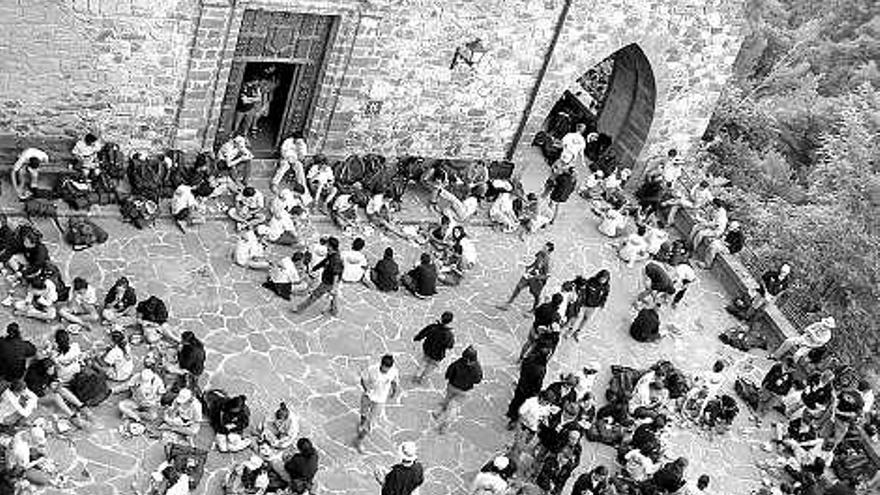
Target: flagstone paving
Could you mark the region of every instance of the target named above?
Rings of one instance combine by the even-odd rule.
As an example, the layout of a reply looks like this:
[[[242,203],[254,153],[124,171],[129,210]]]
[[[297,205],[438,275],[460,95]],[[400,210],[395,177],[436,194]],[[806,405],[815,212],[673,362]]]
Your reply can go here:
[[[556,225],[524,242],[479,226],[470,230],[479,251],[478,265],[458,288],[446,289],[431,300],[420,300],[402,293],[388,295],[350,284],[343,288],[339,318],[321,316],[322,301],[302,315],[291,314],[289,304],[259,287],[265,275],[233,266],[230,259],[235,236],[224,222],[212,222],[185,236],[169,223],[142,232],[113,220],[101,220],[111,236],[107,244],[78,253],[58,244],[57,231],[47,222],[38,222],[49,239],[52,256],[70,277],[85,276],[104,289],[122,274],[131,279],[141,298],[154,294],[169,302],[173,326],[194,331],[207,345],[207,386],[247,394],[255,425],[283,399],[300,417],[302,435],[310,437],[321,452],[317,494],[378,494],[372,471],[394,463],[397,442],[416,440],[427,474],[421,495],[461,494],[477,469],[510,440],[503,415],[517,374],[514,357],[531,321],[523,313],[529,303],[525,293],[515,310],[500,312],[493,306],[504,300],[534,252],[548,239],[556,242],[551,288],[562,279],[607,268],[612,272],[612,290],[607,308],[596,316],[588,334],[578,344],[563,340],[548,377],[594,360],[604,366],[595,391],[602,398],[610,364],[643,367],[666,358],[690,373],[704,372],[721,356],[737,366],[747,366],[752,357],[722,346],[716,335],[734,323],[723,311],[725,296],[718,282],[704,274],[677,310],[662,313],[663,325],[673,325],[678,333],[654,345],[637,344],[626,333],[634,312],[630,305],[642,285],[639,267],[629,268],[617,260],[582,201],[566,204]],[[99,410],[97,425],[91,432],[76,432],[52,439],[52,453],[70,480],[68,488],[45,490],[45,494],[72,493],[87,495],[130,493],[133,481],[141,486],[162,458],[162,442],[144,437],[124,439],[119,435],[114,396]],[[464,406],[460,418],[443,437],[434,432],[430,412],[442,397],[442,373],[438,372],[420,387],[411,384],[420,349],[412,340],[414,333],[446,309],[455,312],[456,346],[453,357],[471,343],[478,349],[486,378]],[[686,455],[691,461],[688,476],[711,473],[716,494],[745,495],[761,481],[754,463],[764,455],[758,448],[768,433],[756,430],[743,412],[730,433],[714,436],[675,427],[669,455]],[[394,353],[403,376],[403,396],[387,408],[387,420],[366,442],[367,454],[362,456],[349,446],[355,434],[359,396],[358,373],[384,353]],[[207,473],[197,493],[218,494],[224,472],[244,455],[210,453]],[[402,268],[413,264],[420,253],[415,247],[376,233],[366,239],[371,261],[388,245],[394,245]],[[582,469],[599,462],[614,465],[611,448],[586,443]],[[48,326],[29,323],[24,327],[28,337],[38,340],[48,335]],[[332,233],[332,226],[322,222],[314,232]],[[79,340],[101,340],[101,335],[85,334]],[[205,426],[200,443],[210,444]],[[273,248],[273,256],[286,250]]]

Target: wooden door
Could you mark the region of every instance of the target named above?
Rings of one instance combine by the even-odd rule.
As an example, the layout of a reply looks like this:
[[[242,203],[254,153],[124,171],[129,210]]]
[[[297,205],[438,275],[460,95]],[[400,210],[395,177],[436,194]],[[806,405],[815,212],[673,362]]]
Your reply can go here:
[[[326,53],[329,49],[330,41],[337,18],[333,16],[327,16],[248,9],[244,13],[226,91],[221,108],[216,144],[222,144],[232,132],[235,110],[248,62],[256,62],[298,64],[298,69],[287,100],[285,112],[279,135],[285,136],[298,131],[303,132],[307,131],[314,100],[319,88]]]

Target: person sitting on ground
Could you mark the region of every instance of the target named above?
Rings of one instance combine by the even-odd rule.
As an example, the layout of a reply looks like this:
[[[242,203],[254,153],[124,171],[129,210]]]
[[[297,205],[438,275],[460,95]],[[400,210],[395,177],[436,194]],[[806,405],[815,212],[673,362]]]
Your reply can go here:
[[[271,466],[264,459],[257,455],[252,455],[249,459],[238,463],[226,476],[223,482],[223,495],[262,495],[275,492],[271,484],[269,472]]]
[[[443,213],[440,218],[440,222],[431,226],[428,240],[432,247],[440,251],[444,251],[450,248],[452,243],[451,239],[453,224],[451,218]]]
[[[343,193],[339,193],[329,202],[330,206],[329,214],[332,221],[338,228],[346,232],[355,228],[358,226],[357,206],[353,200],[353,194]],[[354,187],[359,188],[359,183],[356,183]]]
[[[30,285],[26,293],[25,298],[14,303],[14,314],[20,316],[32,318],[47,322],[55,320],[57,316],[55,304],[58,300],[58,293],[54,282],[51,279],[35,278],[30,281]]]
[[[366,257],[363,253],[365,242],[363,238],[357,237],[353,242],[350,250],[342,251],[341,256],[343,263],[343,270],[341,280],[348,283],[361,282],[366,283],[366,273],[369,266]]]
[[[242,232],[238,240],[234,249],[234,260],[236,264],[242,267],[257,270],[268,270],[271,264],[266,257],[264,246],[257,237],[256,233],[252,230],[247,230]]]
[[[254,188],[249,186],[243,189],[241,193],[237,195],[235,200],[236,206],[229,208],[227,213],[230,218],[236,222],[236,230],[241,231],[251,229],[265,222],[267,218],[264,212],[265,204],[265,200],[263,194]]]
[[[36,355],[37,349],[32,343],[22,338],[19,324],[15,322],[10,322],[6,328],[6,335],[0,341],[0,379],[10,382],[20,379],[24,376],[27,366],[27,362]]]
[[[79,172],[89,179],[96,177],[100,172],[98,158],[98,154],[103,147],[103,143],[98,137],[91,133],[87,133],[83,138],[76,142],[71,152],[76,159],[76,167]]]
[[[623,213],[623,206],[616,208],[613,207],[604,212],[602,220],[598,227],[599,232],[608,237],[616,238],[622,235],[625,231],[628,223],[628,219]]]
[[[789,337],[785,339],[771,356],[774,359],[779,359],[794,349],[793,359],[797,361],[804,357],[810,350],[823,347],[831,340],[832,332],[836,327],[836,320],[832,317],[826,317],[817,322],[812,323],[802,330],[800,334]]]
[[[195,436],[198,432],[202,418],[202,405],[189,388],[182,388],[177,394],[172,403],[164,412],[162,422],[158,428],[174,432],[183,436],[188,439]]]
[[[188,474],[180,471],[173,465],[170,462],[166,461],[160,464],[150,478],[150,489],[146,495],[189,495],[190,478]],[[141,495],[136,490],[134,495]]]
[[[683,413],[690,414],[696,418],[702,417],[708,403],[719,394],[725,379],[723,373],[725,366],[723,361],[718,360],[714,364],[711,372],[697,378],[685,397],[681,407]]]
[[[306,140],[301,136],[295,135],[284,140],[281,146],[281,158],[271,182],[271,187],[273,191],[278,192],[281,187],[282,183],[286,180],[302,187],[306,197],[306,203],[311,203],[311,198],[307,191],[307,183],[304,163],[307,158],[308,150]],[[287,180],[288,174],[292,176]]]
[[[50,258],[48,250],[42,240],[41,233],[33,228],[23,228],[19,226],[16,231],[17,241],[14,246],[10,249],[11,255],[8,259],[7,266],[13,271],[13,275],[18,279],[31,279],[37,277],[41,272],[50,262]]]
[[[47,154],[43,151],[36,148],[28,148],[23,151],[13,166],[11,173],[11,181],[14,188],[19,199],[23,201],[33,198],[48,197],[49,191],[38,188],[38,184],[41,166],[47,164],[49,159]]]
[[[645,227],[645,233],[643,237],[647,245],[646,249],[649,255],[654,256],[658,254],[662,246],[670,240],[669,234],[663,229],[657,226],[647,224]]]
[[[319,155],[314,158],[313,163],[309,169],[307,175],[308,184],[314,199],[313,208],[320,209],[326,207],[329,202],[336,194],[334,170],[327,159]]]
[[[579,430],[570,430],[566,441],[557,452],[552,452],[543,458],[537,474],[536,484],[543,489],[550,495],[560,495],[570,476],[580,463],[582,451],[581,442],[581,434]]]
[[[587,174],[579,193],[583,198],[589,200],[591,204],[597,201],[602,201],[601,197],[602,197],[604,178],[604,173],[600,170]]]
[[[191,187],[185,184],[181,184],[175,190],[171,199],[170,206],[172,217],[179,228],[183,231],[188,227],[205,223],[205,215],[204,206],[194,195]]]
[[[269,268],[268,276],[266,281],[262,286],[270,290],[277,295],[282,298],[289,301],[294,293],[305,292],[308,288],[308,284],[303,275],[307,269],[304,265],[304,252],[296,252],[290,257],[282,257],[277,262],[273,262]]]
[[[114,330],[110,334],[111,346],[107,351],[100,359],[98,363],[104,370],[109,380],[117,382],[127,382],[132,376],[134,372],[134,364],[128,340],[122,332]]]
[[[251,166],[251,162],[254,157],[249,148],[249,143],[246,137],[242,136],[235,136],[220,147],[217,154],[218,169],[229,173],[239,183],[246,186],[249,180]]]
[[[384,292],[398,291],[400,278],[398,265],[394,259],[394,253],[393,248],[387,247],[384,252],[383,256],[370,271],[370,280],[377,289]]]
[[[23,380],[15,380],[0,395],[0,426],[7,427],[15,426],[27,421],[36,410],[38,403],[38,397],[30,390],[29,390]]]
[[[513,232],[520,226],[520,222],[514,210],[514,199],[511,191],[502,191],[492,204],[489,210],[489,218],[493,224],[499,228],[504,232]]]
[[[177,364],[172,363],[166,364],[166,370],[175,374],[183,374],[188,373],[194,377],[198,377],[204,372],[206,355],[204,345],[195,335],[192,331],[184,331],[181,335],[181,339],[177,354]]]
[[[628,267],[632,267],[636,262],[648,259],[649,255],[648,249],[649,245],[645,239],[646,226],[641,225],[637,227],[636,232],[629,235],[617,248],[618,257],[626,263]]]
[[[648,175],[645,181],[642,185],[634,194],[638,200],[640,211],[643,217],[647,218],[658,211],[665,195],[665,183],[662,174],[653,173]]]
[[[301,438],[296,442],[297,452],[283,463],[283,468],[280,470],[276,469],[288,483],[289,489],[293,495],[302,495],[308,493],[312,493],[313,488],[314,478],[318,470],[318,454],[316,449],[308,438]]]
[[[660,329],[660,319],[656,304],[648,303],[638,313],[630,327],[630,334],[635,341],[643,343],[649,343],[658,341],[662,336]]]
[[[299,246],[301,241],[297,225],[291,212],[299,212],[304,211],[300,205],[294,205],[288,210],[287,205],[290,201],[282,199],[284,195],[293,196],[293,193],[287,189],[283,189],[279,198],[274,199],[271,209],[271,217],[267,223],[256,227],[256,233],[265,241],[281,245],[290,246]]]
[[[656,462],[662,457],[665,450],[665,428],[667,424],[667,418],[663,415],[657,415],[648,422],[640,425],[635,429],[629,442],[630,448],[636,448],[644,455]]]
[[[488,190],[489,172],[487,165],[483,160],[474,160],[469,163],[466,169],[465,178],[465,182],[469,191],[469,195],[481,200],[485,197]]]
[[[471,269],[475,265],[476,259],[476,248],[461,226],[455,226],[453,229],[451,249],[441,253],[438,272],[439,281],[445,285],[456,286],[461,282],[465,272]]]
[[[571,495],[617,495],[617,492],[610,478],[608,469],[603,465],[599,465],[591,470],[580,475],[572,487]]]
[[[765,300],[771,303],[789,288],[790,284],[790,276],[791,268],[788,263],[784,263],[776,270],[769,270],[762,274],[760,286],[758,290]]]
[[[669,463],[665,464],[653,474],[652,479],[654,485],[661,489],[666,490],[667,493],[675,493],[685,485],[684,472],[689,463],[685,457],[680,457]]]
[[[517,213],[517,218],[520,226],[517,232],[521,241],[526,233],[533,233],[543,227],[549,219],[541,216],[540,200],[535,192],[529,192],[522,201],[522,207]],[[516,203],[514,203],[515,210],[516,212]]]
[[[438,198],[442,201],[437,204],[437,209],[441,214],[449,217],[458,223],[466,223],[477,210],[479,205],[478,199],[473,196],[469,196],[462,200],[458,198],[455,194],[443,187],[439,188]]]
[[[137,299],[135,291],[126,277],[120,277],[114,284],[106,294],[101,315],[105,322],[111,323],[116,322],[122,318],[132,316],[136,310]]]
[[[127,384],[131,395],[128,399],[123,399],[118,403],[118,408],[123,418],[139,423],[152,422],[158,418],[161,407],[160,400],[167,390],[161,377],[149,368],[145,368],[139,373]]]
[[[250,420],[250,413],[244,394],[233,397],[217,396],[217,402],[208,401],[208,411],[210,423],[215,432],[215,442],[219,451],[224,453],[229,452],[238,452],[250,446],[252,439],[243,437]]]
[[[712,201],[713,213],[711,220],[700,222],[693,226],[688,236],[691,242],[693,251],[696,253],[704,241],[721,237],[726,231],[728,226],[729,220],[726,204],[721,200],[717,198]]]
[[[645,301],[649,299],[658,304],[665,302],[668,296],[674,295],[677,291],[674,280],[662,265],[654,261],[650,261],[645,266],[644,271],[646,288],[636,296],[636,302]]]
[[[24,376],[24,380],[28,387],[38,398],[38,403],[42,405],[53,406],[63,414],[70,418],[78,424],[80,419],[77,411],[83,407],[83,403],[66,387],[60,384],[57,378],[56,368],[51,358],[39,357],[31,361]]]
[[[278,451],[284,451],[293,445],[299,431],[299,421],[297,417],[290,412],[285,402],[281,402],[278,408],[271,418],[267,417],[262,424],[260,428],[260,442]]]
[[[409,228],[401,226],[391,215],[391,207],[384,193],[376,193],[371,198],[367,204],[365,210],[368,221],[377,227],[385,231],[407,240],[420,242],[420,237],[417,233],[409,232]]]
[[[707,180],[702,180],[692,188],[686,197],[677,197],[673,199],[665,201],[661,206],[669,208],[666,217],[665,225],[673,225],[676,215],[682,207],[687,211],[692,211],[696,212],[700,211],[714,200],[714,196],[711,189],[711,183]]]
[[[99,321],[100,319],[97,294],[94,287],[89,284],[83,277],[76,277],[73,281],[73,289],[67,304],[58,311],[60,317],[74,325],[78,325],[85,329],[89,329],[89,323]]]
[[[681,301],[689,288],[697,279],[696,273],[688,263],[682,263],[674,267],[675,276],[674,281],[674,287],[676,292],[672,299],[671,306],[674,310]]]
[[[430,297],[437,293],[438,270],[429,253],[422,253],[420,257],[420,264],[415,267],[405,274],[401,279],[401,284],[414,295],[421,298]]]
[[[696,263],[701,267],[707,269],[711,268],[718,254],[737,254],[743,249],[745,240],[741,225],[738,221],[730,221],[726,230],[721,237],[711,239],[708,243],[703,261]]]

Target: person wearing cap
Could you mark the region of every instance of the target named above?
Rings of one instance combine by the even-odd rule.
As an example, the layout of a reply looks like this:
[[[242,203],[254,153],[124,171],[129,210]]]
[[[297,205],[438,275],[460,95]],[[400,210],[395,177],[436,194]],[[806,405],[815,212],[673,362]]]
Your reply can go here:
[[[429,373],[439,366],[440,363],[445,357],[447,350],[452,349],[455,341],[453,332],[450,326],[454,317],[452,312],[446,311],[441,316],[439,320],[426,326],[417,333],[412,340],[415,342],[422,341],[423,354],[422,364],[419,370],[413,379],[414,383],[421,384]]]
[[[43,151],[36,148],[28,148],[23,151],[13,166],[11,173],[11,182],[19,198],[23,201],[27,200],[33,197],[43,197],[49,192],[39,189],[37,186],[39,179],[39,170],[41,166],[47,164],[49,159],[48,155]]]
[[[779,359],[790,351],[794,350],[793,360],[797,361],[804,357],[810,350],[823,347],[831,340],[832,332],[836,327],[836,320],[832,317],[826,317],[817,322],[812,323],[802,330],[800,334],[789,337],[783,341],[777,349],[770,355],[774,359]]]
[[[534,255],[534,261],[526,267],[525,272],[521,277],[507,301],[497,309],[508,310],[524,288],[528,287],[533,299],[532,311],[534,311],[540,302],[541,294],[549,278],[551,269],[550,254],[554,251],[555,247],[554,243],[550,242],[546,242],[543,248]]]
[[[330,299],[329,314],[333,316],[338,315],[339,309],[339,300],[338,288],[343,271],[344,265],[339,252],[339,240],[334,237],[329,237],[326,242],[327,254],[321,261],[312,267],[310,271],[321,269],[321,277],[319,285],[293,310],[293,313],[301,313],[324,295],[329,295]]]
[[[118,405],[121,416],[136,422],[151,421],[157,419],[161,398],[166,390],[165,385],[161,377],[148,368],[144,368],[140,373],[136,374],[129,384],[130,398],[121,400]]]
[[[361,375],[360,382],[363,392],[360,407],[360,418],[355,446],[358,451],[363,453],[363,441],[371,431],[376,417],[384,414],[384,406],[387,401],[395,398],[398,394],[400,388],[399,383],[399,372],[395,365],[394,357],[387,354],[382,356],[381,360],[365,369]]]
[[[381,495],[411,495],[424,481],[424,473],[423,466],[417,460],[417,445],[413,442],[408,441],[402,443],[399,448],[399,452],[401,461],[393,466],[383,477],[381,472],[375,472],[375,479],[380,483],[382,488]]]
[[[479,363],[476,349],[472,346],[468,346],[462,353],[461,357],[452,363],[447,369],[445,376],[448,382],[445,396],[440,405],[440,411],[431,414],[438,422],[438,431],[444,434],[454,414],[455,405],[463,403],[472,389],[483,380],[483,372]]]
[[[182,388],[174,399],[172,403],[166,410],[163,416],[163,421],[159,428],[177,433],[187,438],[195,436],[198,432],[203,418],[202,413],[202,405],[189,388]]]

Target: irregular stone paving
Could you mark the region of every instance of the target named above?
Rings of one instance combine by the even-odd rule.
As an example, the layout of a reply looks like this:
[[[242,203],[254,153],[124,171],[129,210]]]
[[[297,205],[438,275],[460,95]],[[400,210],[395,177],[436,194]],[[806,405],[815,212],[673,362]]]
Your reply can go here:
[[[596,222],[580,199],[565,205],[554,227],[524,241],[480,227],[470,228],[479,252],[478,265],[461,285],[425,302],[402,293],[387,295],[356,285],[344,286],[340,318],[321,317],[322,301],[302,315],[290,314],[291,305],[258,286],[265,274],[234,267],[231,262],[234,234],[227,223],[212,222],[185,236],[168,222],[142,232],[113,220],[100,220],[112,236],[107,244],[77,253],[58,243],[57,231],[46,221],[37,222],[49,240],[52,255],[69,277],[84,275],[103,289],[119,276],[129,276],[142,299],[153,293],[169,303],[174,326],[194,331],[207,345],[207,387],[247,394],[255,426],[284,399],[301,418],[301,435],[310,436],[321,452],[317,493],[354,495],[379,493],[372,471],[396,462],[396,445],[403,440],[416,440],[427,474],[421,495],[462,494],[476,470],[510,440],[503,415],[518,373],[513,360],[531,321],[524,315],[529,295],[523,294],[515,310],[500,312],[493,306],[506,298],[532,254],[548,239],[557,242],[551,288],[562,279],[607,268],[612,272],[612,291],[607,308],[596,316],[589,332],[579,344],[563,340],[547,377],[595,360],[604,366],[595,391],[602,398],[612,364],[642,367],[666,358],[690,373],[705,372],[719,356],[731,361],[729,388],[738,367],[749,366],[750,356],[720,345],[716,334],[735,323],[723,311],[725,296],[718,282],[703,274],[677,311],[661,314],[664,325],[673,325],[680,333],[657,344],[637,344],[626,333],[634,312],[630,305],[641,286],[641,267],[626,268],[596,231]],[[96,429],[51,438],[51,453],[69,479],[69,488],[44,490],[48,494],[106,495],[130,492],[133,481],[142,486],[162,458],[162,442],[144,437],[123,440],[117,431],[120,421],[114,411],[118,395],[100,408]],[[446,309],[455,312],[456,356],[468,343],[477,346],[486,377],[462,409],[461,417],[443,437],[435,434],[430,413],[441,398],[444,385],[440,371],[421,387],[410,382],[421,348],[411,340],[415,332]],[[689,457],[688,475],[712,474],[714,494],[746,495],[761,481],[754,463],[765,457],[759,446],[770,433],[756,430],[743,411],[731,432],[718,436],[675,427],[669,454]],[[403,376],[403,396],[386,410],[389,423],[379,426],[366,444],[367,455],[358,455],[349,445],[355,434],[359,396],[358,373],[385,352],[394,353]],[[210,453],[207,473],[197,493],[217,494],[226,469],[245,456]],[[402,269],[416,261],[419,250],[400,241],[374,233],[367,240],[371,263],[389,243],[395,247]],[[610,448],[588,442],[585,447],[581,470],[602,462],[612,467],[614,454]],[[26,337],[40,339],[49,336],[49,326],[29,323],[25,327]],[[87,346],[105,339],[97,332],[76,337]],[[199,445],[210,446],[210,435],[204,427]],[[324,222],[316,228],[325,234],[336,230]],[[272,255],[289,252],[275,247]],[[344,246],[352,237],[342,236]]]

